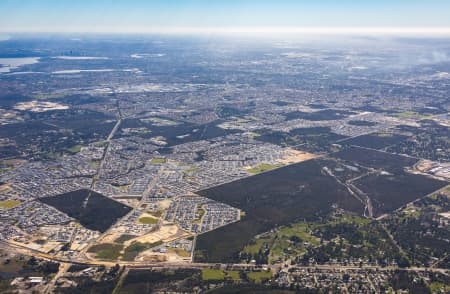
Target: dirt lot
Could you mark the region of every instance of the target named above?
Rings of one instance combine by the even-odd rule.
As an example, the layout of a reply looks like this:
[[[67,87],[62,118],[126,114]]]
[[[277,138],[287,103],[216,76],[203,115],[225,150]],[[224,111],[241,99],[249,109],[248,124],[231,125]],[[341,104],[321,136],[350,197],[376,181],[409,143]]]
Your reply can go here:
[[[300,162],[319,157],[319,155],[314,154],[306,152],[296,150],[291,148],[287,148],[285,152],[286,156],[281,161],[280,159],[280,163],[287,164],[297,163]]]
[[[186,237],[192,235],[180,229],[178,226],[170,224],[163,224],[156,230],[150,233],[128,241],[124,242],[124,246],[128,246],[135,241],[143,243],[154,243],[159,241],[168,242],[182,237]]]

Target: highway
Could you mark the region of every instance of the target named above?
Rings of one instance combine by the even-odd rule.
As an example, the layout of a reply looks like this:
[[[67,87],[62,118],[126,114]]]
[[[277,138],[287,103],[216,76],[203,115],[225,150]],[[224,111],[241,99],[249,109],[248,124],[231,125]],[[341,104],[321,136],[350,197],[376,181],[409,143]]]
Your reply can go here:
[[[283,264],[265,264],[259,265],[244,263],[209,263],[187,262],[125,262],[119,261],[115,262],[82,260],[74,260],[50,255],[19,245],[3,241],[0,241],[0,248],[43,259],[50,261],[68,264],[73,264],[91,266],[97,267],[102,266],[113,266],[117,264],[124,266],[130,269],[181,269],[183,268],[200,269],[216,267],[225,268],[253,269],[256,268],[268,268],[277,273],[280,269],[309,270],[337,270],[341,271],[352,270],[365,270],[388,271],[401,270],[421,272],[434,272],[444,274],[449,277],[450,273],[448,269],[431,267],[408,267],[404,268],[395,266],[389,266],[385,267],[369,265],[364,265],[360,266],[354,265],[316,265],[302,266],[298,265],[292,266],[286,266]]]

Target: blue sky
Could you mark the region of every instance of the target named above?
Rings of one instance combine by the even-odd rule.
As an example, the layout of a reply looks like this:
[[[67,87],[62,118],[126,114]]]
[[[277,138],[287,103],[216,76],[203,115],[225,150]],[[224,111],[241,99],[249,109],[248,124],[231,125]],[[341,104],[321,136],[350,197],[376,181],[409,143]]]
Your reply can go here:
[[[450,0],[295,0],[227,0],[223,1],[209,0],[101,0],[0,0],[0,31],[7,31],[112,31],[146,31],[183,28],[203,28],[294,27],[312,28],[321,27],[349,27],[353,28],[370,27],[425,28],[438,27],[450,28]]]

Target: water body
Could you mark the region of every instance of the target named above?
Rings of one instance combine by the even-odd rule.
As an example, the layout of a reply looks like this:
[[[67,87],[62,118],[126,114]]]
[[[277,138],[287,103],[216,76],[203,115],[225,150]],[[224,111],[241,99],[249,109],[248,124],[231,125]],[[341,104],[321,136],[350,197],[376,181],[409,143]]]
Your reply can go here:
[[[135,69],[125,69],[121,70],[115,69],[72,69],[70,70],[65,70],[53,71],[52,74],[75,74],[91,72],[112,72],[116,71],[129,72],[136,72],[139,70]]]
[[[39,62],[40,58],[38,57],[24,57],[20,58],[0,58],[0,65],[1,65],[0,69],[0,73],[7,73],[24,65],[34,64]]]
[[[71,60],[105,60],[109,58],[107,57],[103,57],[85,56],[57,56],[52,58],[55,58],[53,59]]]

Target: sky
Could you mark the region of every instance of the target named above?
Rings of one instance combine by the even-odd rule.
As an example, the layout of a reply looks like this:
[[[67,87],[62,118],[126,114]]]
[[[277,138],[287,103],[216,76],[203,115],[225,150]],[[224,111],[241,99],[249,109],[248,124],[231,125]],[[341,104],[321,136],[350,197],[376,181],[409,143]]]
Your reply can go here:
[[[147,32],[206,31],[210,30],[225,31],[241,30],[246,31],[308,31],[371,30],[375,31],[383,29],[398,31],[450,31],[450,0],[222,0],[82,0],[0,0],[0,31],[7,32]]]

